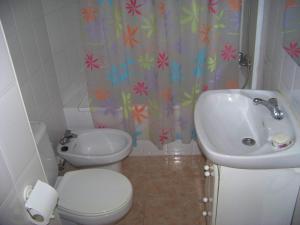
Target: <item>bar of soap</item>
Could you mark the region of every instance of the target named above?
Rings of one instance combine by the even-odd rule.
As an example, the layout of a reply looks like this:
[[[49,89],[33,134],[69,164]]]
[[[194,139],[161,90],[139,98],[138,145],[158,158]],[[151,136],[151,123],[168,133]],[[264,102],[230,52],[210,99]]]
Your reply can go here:
[[[277,134],[272,137],[272,144],[275,148],[280,149],[282,149],[288,147],[292,142],[291,138],[287,135],[280,133],[281,134]]]

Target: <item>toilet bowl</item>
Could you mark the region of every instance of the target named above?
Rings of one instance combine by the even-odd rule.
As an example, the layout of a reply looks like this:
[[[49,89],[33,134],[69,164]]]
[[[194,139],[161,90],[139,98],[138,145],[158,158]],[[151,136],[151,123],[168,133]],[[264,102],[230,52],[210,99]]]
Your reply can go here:
[[[108,129],[99,129],[77,130],[71,132],[77,134],[77,138],[71,138],[69,143],[63,145],[59,144],[57,147],[57,151],[60,156],[69,162],[73,165],[78,167],[87,166],[104,166],[116,164],[124,158],[129,155],[132,149],[132,140],[131,136],[127,133],[121,130],[113,129]]]
[[[96,225],[106,225],[113,224],[121,218],[128,212],[132,205],[132,187],[128,179],[121,174],[114,171],[95,168],[97,169],[85,169],[66,173],[59,183],[56,188],[59,195],[58,208],[58,212],[63,220],[67,221],[68,225],[73,224]]]
[[[40,156],[45,172],[49,184],[56,188],[59,196],[59,200],[57,206],[57,210],[61,218],[63,225],[113,225],[125,215],[126,215],[132,205],[133,190],[130,181],[123,175],[117,172],[99,168],[78,170],[65,173],[63,177],[58,177],[58,168],[55,155],[47,133],[45,124],[38,122],[31,122],[31,126]]]

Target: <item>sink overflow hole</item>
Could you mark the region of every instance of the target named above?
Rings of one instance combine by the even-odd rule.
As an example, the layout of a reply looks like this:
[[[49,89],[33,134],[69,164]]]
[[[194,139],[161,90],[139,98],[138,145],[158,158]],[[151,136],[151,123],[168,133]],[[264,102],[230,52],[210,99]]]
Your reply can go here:
[[[252,146],[256,144],[254,143],[256,143],[254,139],[250,138],[243,138],[242,141],[243,144],[248,146]]]

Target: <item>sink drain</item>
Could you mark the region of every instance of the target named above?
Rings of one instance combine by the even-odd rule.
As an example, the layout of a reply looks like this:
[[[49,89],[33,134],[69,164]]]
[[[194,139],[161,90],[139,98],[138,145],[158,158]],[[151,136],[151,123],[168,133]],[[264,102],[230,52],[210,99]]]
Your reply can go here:
[[[256,143],[254,139],[250,138],[243,138],[242,141],[243,144],[248,146],[252,146],[256,144],[254,143]]]

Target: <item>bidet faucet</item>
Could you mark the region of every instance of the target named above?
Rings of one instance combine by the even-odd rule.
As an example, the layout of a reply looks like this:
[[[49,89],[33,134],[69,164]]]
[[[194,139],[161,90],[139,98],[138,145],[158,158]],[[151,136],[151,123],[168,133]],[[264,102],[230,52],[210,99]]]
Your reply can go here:
[[[270,112],[273,118],[277,120],[280,120],[284,118],[284,113],[280,110],[278,106],[278,102],[276,98],[271,98],[268,100],[264,100],[260,98],[254,98],[253,101],[255,105],[260,105],[260,104],[265,106]]]
[[[61,138],[59,142],[61,145],[65,145],[65,144],[69,143],[72,138],[77,138],[78,135],[74,133],[71,132],[71,130],[66,130],[63,137]]]

